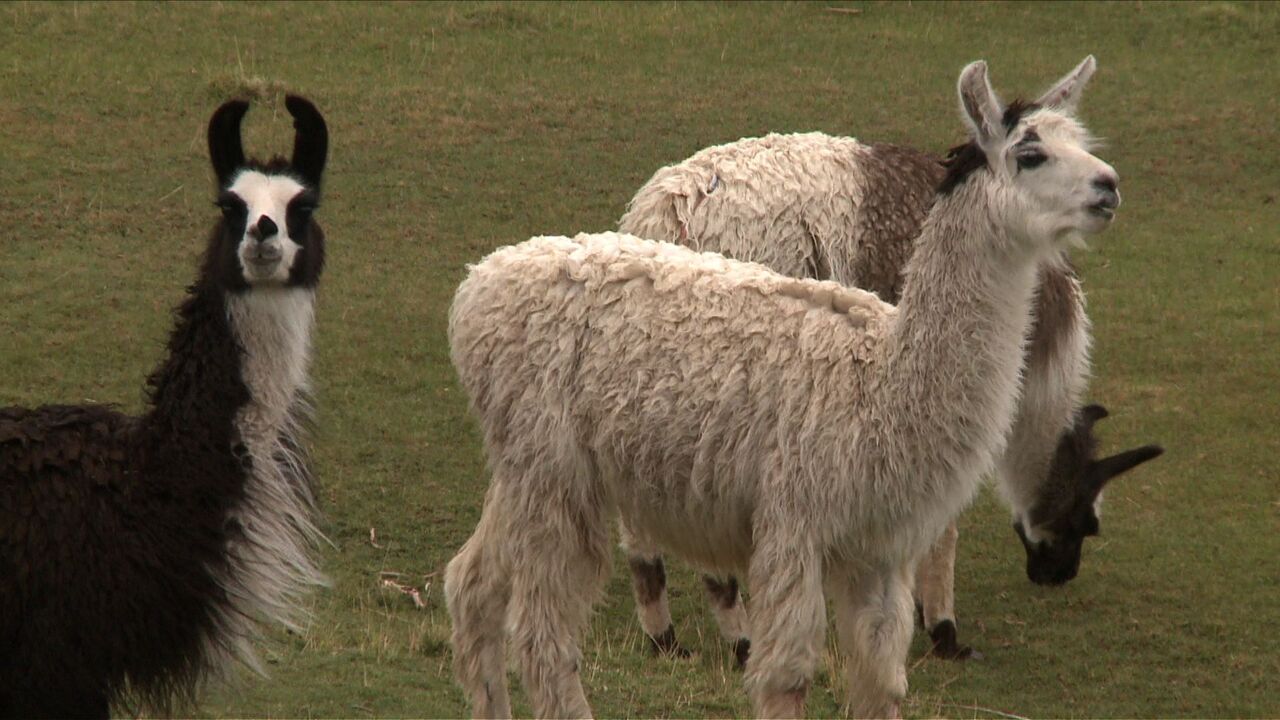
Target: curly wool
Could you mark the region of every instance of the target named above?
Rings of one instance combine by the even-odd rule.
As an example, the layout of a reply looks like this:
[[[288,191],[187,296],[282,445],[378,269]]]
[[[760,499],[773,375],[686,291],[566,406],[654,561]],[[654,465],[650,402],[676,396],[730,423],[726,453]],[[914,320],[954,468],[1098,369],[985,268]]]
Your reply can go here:
[[[577,647],[554,628],[583,621],[608,566],[607,523],[615,514],[646,541],[709,569],[751,572],[758,607],[786,607],[796,572],[824,574],[820,568],[803,569],[813,552],[836,567],[908,568],[973,496],[981,473],[999,449],[1017,389],[1017,352],[1026,324],[1033,272],[981,270],[1007,244],[995,229],[982,228],[988,249],[978,249],[962,232],[974,219],[940,218],[933,252],[917,253],[918,301],[895,308],[868,292],[780,275],[760,265],[614,233],[539,238],[498,250],[473,267],[457,291],[450,316],[451,355],[481,425],[493,480],[479,527],[446,572],[446,591],[455,627],[455,659],[467,690],[484,681],[476,713],[509,713],[501,683],[502,616],[507,616],[540,715],[586,713],[571,685],[577,674],[547,676],[548,668],[577,666]],[[767,699],[804,680],[813,659],[794,650],[755,659],[747,682]],[[898,644],[858,640],[879,660],[856,673],[878,689],[864,695],[872,704],[905,691]],[[897,638],[910,601],[905,577],[871,581]],[[806,636],[809,619],[781,617],[765,625],[767,649],[781,637]],[[954,308],[945,327],[937,327],[938,306]],[[955,203],[977,205],[978,189]]]
[[[543,237],[497,251],[473,268],[457,292],[450,320],[452,355],[484,426],[490,457],[521,465],[563,466],[566,458],[546,456],[578,444],[606,451],[621,474],[639,480],[645,487],[616,496],[625,516],[642,516],[661,527],[692,528],[680,550],[711,567],[742,567],[749,547],[748,520],[759,489],[759,457],[791,441],[785,428],[814,423],[843,426],[862,391],[866,365],[877,357],[879,342],[897,311],[871,294],[826,282],[799,280],[713,254],[698,254],[681,247],[607,233],[569,238]],[[565,446],[546,448],[543,433],[523,423],[561,422]],[[882,499],[866,498],[863,518],[869,520]],[[796,398],[793,388],[813,389]]]
[[[852,138],[815,133],[772,134],[707,148],[681,162],[659,169],[634,196],[619,223],[619,231],[645,238],[674,242],[764,264],[785,275],[826,279],[876,292],[885,300],[895,303],[901,288],[901,271],[934,197],[933,189],[943,176],[943,166],[933,157],[907,148],[884,144],[866,145]]]
[[[703,149],[685,160],[659,169],[636,194],[619,222],[619,231],[760,262],[785,275],[826,279],[873,291],[890,303],[898,302],[906,264],[947,168],[940,160],[917,150],[886,144],[863,144],[855,139],[814,132],[749,138]],[[1051,466],[1059,438],[1069,431],[1088,382],[1090,334],[1084,294],[1065,252],[1042,263],[1033,308],[1033,321],[1026,352],[1026,380],[1006,451],[999,459],[999,489],[1018,517],[1024,518],[1041,497],[1058,493],[1060,481],[1077,482]],[[1020,103],[1018,113],[1034,106]]]

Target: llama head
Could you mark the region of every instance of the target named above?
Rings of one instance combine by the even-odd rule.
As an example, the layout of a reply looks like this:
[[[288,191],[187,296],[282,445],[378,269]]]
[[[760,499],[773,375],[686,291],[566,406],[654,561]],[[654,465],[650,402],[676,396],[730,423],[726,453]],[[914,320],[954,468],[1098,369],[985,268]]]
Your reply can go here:
[[[324,263],[324,236],[312,216],[319,203],[321,182],[327,151],[327,126],[315,106],[303,98],[289,95],[284,104],[294,120],[295,140],[291,159],[276,157],[266,164],[246,159],[241,144],[241,122],[250,104],[239,99],[225,103],[213,114],[208,127],[209,152],[219,191],[216,203],[223,215],[215,230],[207,259],[216,281],[231,292],[243,292],[257,287],[282,286],[313,287],[318,281]]]
[[[952,150],[947,160],[948,172],[938,191],[947,195],[975,172],[986,172],[995,219],[1012,231],[1015,238],[1028,243],[1033,251],[1058,250],[1066,243],[1075,243],[1108,227],[1120,200],[1116,170],[1092,154],[1093,141],[1086,128],[1073,116],[1083,88],[1097,67],[1093,56],[1088,57],[1032,104],[1016,101],[1005,107],[990,86],[985,61],[973,62],[962,71],[957,85],[963,117],[970,128],[971,141]]]
[[[1073,579],[1078,571],[1084,539],[1099,533],[1099,512],[1102,489],[1110,479],[1162,454],[1163,449],[1155,445],[1145,446],[1096,460],[1097,441],[1093,433],[1093,424],[1109,414],[1101,405],[1089,405],[1079,410],[1073,427],[1063,434],[1053,459],[1046,488],[1050,491],[1042,495],[1025,516],[1015,521],[1014,528],[1027,553],[1027,576],[1033,583],[1045,585],[1061,585]]]

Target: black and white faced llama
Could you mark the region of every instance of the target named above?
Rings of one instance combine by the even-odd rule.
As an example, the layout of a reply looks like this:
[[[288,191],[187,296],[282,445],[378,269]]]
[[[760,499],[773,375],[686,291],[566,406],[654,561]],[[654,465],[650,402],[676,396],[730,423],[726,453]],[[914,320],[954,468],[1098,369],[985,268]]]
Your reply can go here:
[[[1111,479],[1163,453],[1163,448],[1156,445],[1143,446],[1096,460],[1097,441],[1093,434],[1093,424],[1109,415],[1105,408],[1095,404],[1080,409],[1070,432],[1063,434],[1050,467],[1051,491],[1042,494],[1028,511],[1025,524],[1021,518],[1015,521],[1014,528],[1027,553],[1026,571],[1030,580],[1041,585],[1061,585],[1073,579],[1078,572],[1084,538],[1098,535],[1101,492]],[[1065,483],[1056,475],[1072,479]]]
[[[244,159],[239,130],[248,102],[228,101],[213,114],[207,134],[222,215],[209,238],[198,278],[177,310],[167,356],[148,378],[149,408],[136,418],[99,405],[0,408],[0,717],[107,717],[112,703],[145,706],[160,712],[193,700],[205,680],[225,674],[235,659],[257,669],[252,647],[260,621],[300,629],[303,591],[324,581],[310,553],[319,538],[303,433],[309,411],[307,374],[315,292],[324,262],[324,235],[314,219],[327,150],[327,125],[312,103],[292,95],[285,100],[296,130],[293,158],[260,163]]]

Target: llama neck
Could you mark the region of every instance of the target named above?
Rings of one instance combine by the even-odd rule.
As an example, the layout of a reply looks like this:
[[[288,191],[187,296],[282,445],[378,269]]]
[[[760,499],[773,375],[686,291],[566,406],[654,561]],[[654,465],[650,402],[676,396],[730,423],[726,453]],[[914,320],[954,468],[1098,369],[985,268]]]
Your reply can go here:
[[[229,651],[254,664],[247,618],[259,618],[300,631],[307,614],[301,602],[307,587],[326,583],[309,551],[323,536],[315,524],[315,504],[311,479],[305,457],[303,427],[310,413],[307,373],[314,313],[314,290],[299,288],[269,288],[226,297],[226,311],[241,354],[241,374],[249,396],[234,418],[236,433],[247,450],[249,471],[242,501],[230,510],[231,524],[237,529],[228,538],[226,569],[219,573],[219,581],[235,606],[222,617],[238,641]]]
[[[918,498],[947,496],[948,511],[956,511],[971,498],[980,474],[986,471],[1005,440],[1015,407],[1035,276],[1036,258],[1014,241],[998,220],[983,183],[971,180],[948,196],[937,199],[906,269],[903,291],[879,376],[882,402],[868,430],[881,462],[920,483]]]
[[[294,288],[269,288],[227,297],[227,311],[237,343],[242,349],[242,376],[250,397],[237,418],[237,424],[246,442],[273,439],[292,422],[306,400],[311,331],[314,317],[314,292],[308,289]]]
[[[313,311],[314,291],[295,288],[262,289],[240,295],[229,295],[218,289],[198,284],[177,312],[178,322],[168,341],[169,354],[149,379],[152,423],[164,423],[177,432],[186,427],[224,426],[227,433],[252,429],[256,434],[274,436],[305,400]]]
[[[311,480],[305,459],[301,424],[307,413],[307,372],[315,292],[298,288],[259,288],[233,295],[202,281],[180,307],[167,358],[150,378],[153,405],[141,436],[147,444],[156,472],[157,507],[174,506],[183,516],[181,527],[203,523],[190,541],[196,545],[213,535],[217,546],[205,568],[223,598],[208,609],[212,620],[202,639],[202,663],[208,669],[222,669],[233,657],[259,670],[252,647],[258,620],[299,630],[307,614],[302,599],[307,587],[325,582],[309,552],[322,535],[316,526]],[[191,509],[192,504],[208,513],[207,517]],[[184,491],[174,494],[175,483]]]
[[[229,450],[236,441],[234,418],[239,409],[249,401],[249,391],[240,372],[241,353],[231,328],[222,290],[198,282],[176,312],[177,322],[169,337],[166,357],[147,379],[151,408],[146,418],[147,433],[165,444],[175,437],[188,438],[192,428],[199,428],[204,436],[201,445],[218,451]]]

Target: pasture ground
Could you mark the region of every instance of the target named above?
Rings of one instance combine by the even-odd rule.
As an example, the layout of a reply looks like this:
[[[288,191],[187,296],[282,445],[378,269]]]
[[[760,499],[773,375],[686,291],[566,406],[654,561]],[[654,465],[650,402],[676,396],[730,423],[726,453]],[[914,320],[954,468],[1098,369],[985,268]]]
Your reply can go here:
[[[963,518],[956,596],[963,638],[987,653],[985,661],[960,664],[924,659],[920,632],[911,654],[908,716],[1275,716],[1280,714],[1280,614],[1280,361],[1280,161],[1280,5],[1142,4],[850,4],[857,12],[831,12],[827,4],[319,5],[197,4],[5,4],[0,7],[0,405],[108,400],[135,411],[214,214],[204,126],[216,104],[237,93],[260,100],[246,121],[249,152],[287,151],[292,137],[280,97],[288,89],[314,98],[331,123],[332,147],[322,219],[330,240],[314,371],[321,409],[316,458],[333,546],[323,553],[334,587],[314,596],[315,623],[305,637],[274,635],[262,644],[271,676],[210,693],[198,711],[209,716],[459,716],[467,710],[451,679],[447,621],[437,573],[471,531],[487,481],[476,433],[447,357],[445,312],[467,262],[530,235],[611,229],[632,193],[658,168],[705,146],[770,131],[820,130],[941,151],[961,138],[953,84],[964,62],[985,57],[1003,97],[1036,93],[1091,52],[1101,63],[1082,110],[1122,178],[1123,205],[1116,226],[1076,256],[1088,290],[1096,341],[1091,398],[1113,409],[1100,428],[1106,449],[1161,441],[1168,454],[1117,482],[1108,495],[1102,537],[1088,542],[1080,578],[1061,590],[1032,586],[1004,509],[988,491]],[[585,641],[584,679],[597,714],[609,716],[730,716],[750,712],[729,652],[721,644],[693,574],[674,561],[671,583],[678,632],[700,655],[684,661],[649,658],[634,616],[625,565],[618,564]],[[835,675],[824,668],[810,697],[812,715],[836,715]],[[379,585],[384,570],[426,587],[424,610]]]

